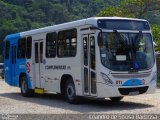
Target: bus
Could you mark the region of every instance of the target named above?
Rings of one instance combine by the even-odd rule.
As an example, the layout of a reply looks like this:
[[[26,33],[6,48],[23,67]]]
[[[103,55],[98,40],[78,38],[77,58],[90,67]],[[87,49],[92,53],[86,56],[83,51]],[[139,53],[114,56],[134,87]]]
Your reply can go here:
[[[41,94],[46,93],[55,93],[64,95],[69,103],[76,103],[80,101],[80,97],[95,98],[101,99],[108,98],[113,101],[118,102],[125,96],[154,93],[156,89],[157,73],[153,39],[149,23],[147,20],[142,19],[138,19],[118,17],[94,17],[51,26],[9,35],[4,38],[4,60],[5,82],[12,86],[20,87],[21,93],[24,97],[29,97],[37,93]]]

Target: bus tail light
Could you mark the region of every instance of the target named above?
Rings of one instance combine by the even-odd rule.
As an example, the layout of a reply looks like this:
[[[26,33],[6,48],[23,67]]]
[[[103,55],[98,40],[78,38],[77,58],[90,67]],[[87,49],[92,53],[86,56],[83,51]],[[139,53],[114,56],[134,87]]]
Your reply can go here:
[[[106,74],[102,73],[101,74],[101,75],[103,79],[107,85],[112,85],[113,83]]]

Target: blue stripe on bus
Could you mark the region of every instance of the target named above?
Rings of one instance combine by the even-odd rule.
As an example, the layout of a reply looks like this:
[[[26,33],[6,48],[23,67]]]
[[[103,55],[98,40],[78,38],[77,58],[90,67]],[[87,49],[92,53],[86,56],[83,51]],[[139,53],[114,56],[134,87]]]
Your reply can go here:
[[[142,84],[141,80],[136,78],[133,78],[128,80],[121,86],[135,86],[142,85]]]
[[[18,40],[20,37],[20,33],[16,33],[16,34],[7,35],[5,38],[5,40],[10,40],[8,41],[12,42],[12,40]]]

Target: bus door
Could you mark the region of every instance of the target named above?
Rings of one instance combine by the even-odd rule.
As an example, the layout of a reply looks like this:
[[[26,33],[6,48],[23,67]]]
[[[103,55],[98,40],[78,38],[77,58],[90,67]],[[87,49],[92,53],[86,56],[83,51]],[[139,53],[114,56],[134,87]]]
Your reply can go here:
[[[88,95],[95,96],[97,95],[96,78],[96,58],[95,54],[96,56],[95,43],[95,38],[94,34],[86,34],[88,35],[83,35],[83,56],[84,60],[83,60],[84,65],[83,70],[84,74],[83,74],[84,79],[83,84],[84,85],[83,88],[84,88],[83,91],[84,95]]]
[[[43,62],[43,40],[36,40],[38,41],[34,41],[34,59],[35,57],[34,62],[34,73],[35,87],[40,88],[42,87],[41,80],[41,76],[40,78],[41,74],[41,70]]]
[[[12,53],[11,58],[11,75],[12,85],[15,85],[16,79],[16,45],[11,45],[11,55]]]

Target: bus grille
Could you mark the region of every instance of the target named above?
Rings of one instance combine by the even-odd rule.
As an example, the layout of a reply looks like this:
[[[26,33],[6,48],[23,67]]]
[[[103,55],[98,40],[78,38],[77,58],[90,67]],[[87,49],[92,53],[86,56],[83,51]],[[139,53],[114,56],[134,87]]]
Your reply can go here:
[[[129,95],[130,92],[139,92],[139,94],[143,94],[144,93],[148,90],[148,86],[144,86],[146,87],[141,87],[127,88],[119,88],[119,92],[123,95]]]

